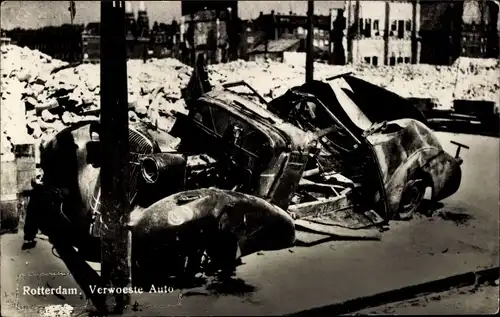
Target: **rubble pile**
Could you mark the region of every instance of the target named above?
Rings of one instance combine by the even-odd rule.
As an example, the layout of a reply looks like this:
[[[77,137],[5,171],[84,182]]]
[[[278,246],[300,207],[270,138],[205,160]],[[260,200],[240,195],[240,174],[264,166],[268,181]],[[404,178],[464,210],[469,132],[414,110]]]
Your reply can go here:
[[[367,64],[339,66],[315,63],[314,68],[314,78],[320,80],[336,74],[351,72],[358,77],[385,88],[406,97],[432,98],[438,100],[443,108],[451,108],[453,99],[484,100],[496,101],[499,99],[500,83],[498,73],[500,69],[500,61],[496,59],[480,59],[461,58],[452,66],[438,66],[422,64],[416,65],[379,66],[375,67]],[[228,81],[245,80],[253,86],[266,97],[273,98],[283,93],[289,87],[302,84],[305,76],[305,68],[301,66],[290,65],[278,63],[250,62],[237,61],[230,63],[211,66],[211,80]]]
[[[74,308],[67,304],[63,304],[65,305],[49,305],[44,307],[40,309],[39,314],[40,316],[45,317],[69,317],[73,314]]]
[[[98,118],[100,105],[100,65],[82,64],[75,66],[52,58],[38,51],[11,45],[1,46],[1,141],[0,139],[2,159],[5,155],[11,155],[13,143],[36,140],[40,141],[76,122]],[[172,110],[185,111],[185,105],[181,97],[180,89],[186,85],[189,80],[192,69],[174,59],[164,59],[162,60],[152,60],[145,64],[141,61],[132,60],[128,62],[129,118],[133,121],[138,120],[161,121],[165,124],[172,124]]]
[[[38,51],[11,45],[1,46],[1,154],[11,153],[12,143],[17,139],[30,138],[38,140],[80,120],[94,119],[99,116],[100,96],[100,66],[91,64],[69,65]],[[478,60],[461,58],[453,66],[412,65],[386,66],[354,65],[338,66],[315,63],[315,78],[320,80],[339,73],[352,72],[359,77],[407,97],[425,97],[438,99],[444,107],[450,107],[452,99],[498,100],[499,83],[498,72],[500,66],[498,60]],[[180,92],[188,83],[192,69],[176,59],[152,59],[145,63],[139,60],[128,61],[129,120],[148,120],[163,127],[173,124],[172,113],[176,111],[185,112],[185,105]],[[304,66],[273,62],[247,62],[240,60],[228,63],[207,66],[212,85],[242,80],[246,81],[267,99],[275,98],[293,86],[302,84],[305,76]]]

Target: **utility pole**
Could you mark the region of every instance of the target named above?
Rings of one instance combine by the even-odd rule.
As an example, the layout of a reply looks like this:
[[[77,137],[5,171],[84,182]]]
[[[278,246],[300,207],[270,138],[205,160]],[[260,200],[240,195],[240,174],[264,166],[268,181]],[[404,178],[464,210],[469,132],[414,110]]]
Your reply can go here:
[[[70,1],[70,5],[68,9],[70,12],[70,16],[71,24],[72,26],[74,22],[74,18],[76,13],[75,1]]]
[[[100,234],[101,238],[101,277],[104,286],[118,288],[129,287],[131,282],[130,269],[130,237],[126,225],[128,221],[130,208],[126,193],[126,179],[125,172],[129,156],[128,142],[127,77],[127,53],[125,28],[125,1],[111,1],[101,1],[101,94],[100,141],[102,145],[102,159],[100,171],[102,214],[103,229]],[[128,294],[106,295],[106,303],[107,311],[111,313],[122,313],[130,299]]]
[[[313,44],[313,31],[314,9],[314,0],[308,0],[308,18],[307,37],[306,60],[306,83],[312,82],[313,78],[313,53],[314,49]]]
[[[383,64],[385,65],[389,65],[389,45],[391,28],[390,21],[390,2],[387,0],[385,2],[385,10],[384,31],[383,37],[384,41],[384,60]]]
[[[196,63],[196,45],[197,41],[195,38],[196,34],[196,30],[195,16],[193,12],[191,12],[190,15],[190,25],[192,32],[193,37],[192,42],[192,46],[190,50],[190,65],[194,67],[195,67]]]
[[[334,64],[335,60],[336,60],[334,56],[334,36],[332,36],[334,31],[338,31],[336,30],[334,30],[334,20],[333,11],[331,8],[329,11],[329,64]]]
[[[416,64],[418,63],[417,50],[418,52],[417,31],[417,6],[419,5],[418,0],[413,0],[411,1],[412,7],[412,20],[411,41],[411,62],[412,64]]]

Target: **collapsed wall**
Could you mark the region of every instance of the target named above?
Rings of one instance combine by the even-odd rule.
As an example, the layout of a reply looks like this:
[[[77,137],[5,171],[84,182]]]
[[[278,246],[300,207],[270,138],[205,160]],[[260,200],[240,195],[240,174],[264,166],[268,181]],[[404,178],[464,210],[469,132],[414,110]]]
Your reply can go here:
[[[1,155],[11,155],[12,142],[21,142],[25,139],[33,139],[38,142],[45,137],[61,130],[72,123],[97,117],[100,104],[100,65],[84,64],[73,67],[38,51],[11,45],[1,46]],[[319,79],[349,71],[362,78],[393,91],[405,97],[437,98],[444,107],[450,107],[452,99],[498,100],[499,84],[498,72],[500,68],[499,60],[460,59],[455,66],[409,65],[373,67],[369,65],[354,65],[338,66],[315,63],[315,78]],[[180,90],[186,86],[193,69],[174,59],[151,59],[145,64],[137,59],[128,61],[129,120],[147,120],[155,122],[160,126],[166,126],[172,123],[172,111],[186,111]],[[302,84],[305,77],[305,67],[277,62],[248,62],[240,61],[208,66],[209,77],[212,84],[245,80],[267,99],[275,98],[292,86]]]

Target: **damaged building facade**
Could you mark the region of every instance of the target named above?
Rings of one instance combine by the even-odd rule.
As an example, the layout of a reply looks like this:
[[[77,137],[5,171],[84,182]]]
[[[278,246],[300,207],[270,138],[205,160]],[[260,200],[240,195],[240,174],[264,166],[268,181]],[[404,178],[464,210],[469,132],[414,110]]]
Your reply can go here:
[[[280,46],[279,44],[285,41],[297,40],[300,45],[294,45],[294,51],[305,52],[305,46],[307,35],[307,16],[298,14],[291,11],[286,14],[272,11],[270,14],[261,13],[247,28],[247,42],[250,48],[250,55],[257,50],[259,53],[266,52],[266,48]],[[332,1],[328,15],[314,15],[313,20],[313,43],[315,59],[328,61],[332,64],[345,64],[345,39],[343,30],[345,29],[344,4],[342,1]],[[275,52],[271,49],[268,53],[271,57]]]
[[[326,59],[332,64],[353,64],[366,63],[374,66],[383,65],[412,64],[421,63],[443,65],[450,65],[460,56],[483,58],[497,58],[499,54],[499,44],[500,24],[498,19],[499,11],[499,1],[483,0],[448,1],[418,0],[400,1],[388,0],[384,1],[354,0],[332,2],[329,16],[315,15],[313,41],[316,53],[321,50],[329,55]],[[247,31],[252,32],[251,43],[256,46],[267,42],[293,38],[305,41],[307,17],[295,15],[292,11],[288,14],[276,14],[272,11],[270,15],[261,14]],[[322,59],[316,54],[315,59]]]
[[[135,18],[132,3],[128,0],[125,4],[126,33],[127,47],[127,54],[129,58],[144,58],[148,52],[148,45],[150,41],[150,25],[147,10],[144,1],[139,1],[138,5],[137,18]],[[97,62],[100,58],[100,23],[96,22],[93,23],[89,23],[83,31],[81,35],[82,50],[81,54],[83,62]]]
[[[479,58],[499,58],[499,40],[500,24],[498,23],[499,1],[479,0],[453,1],[440,1],[420,0],[421,16],[420,42],[422,47],[420,63],[450,65],[460,56]]]
[[[392,65],[414,63],[421,63],[443,65],[450,65],[460,56],[480,58],[499,58],[499,42],[500,26],[498,19],[500,2],[488,0],[443,1],[425,0],[397,1],[368,1],[350,0],[346,1],[347,33],[347,41],[348,63],[366,63],[374,65]]]
[[[313,45],[315,49],[315,58],[328,60],[330,64],[367,63],[374,65],[392,65],[404,63],[418,63],[420,54],[417,37],[420,21],[420,8],[417,1],[369,1],[350,0],[346,1],[332,1],[329,15],[315,15],[313,22]],[[299,39],[304,43],[307,36],[307,17],[297,15],[292,12],[288,14],[276,14],[272,11],[269,15],[261,14],[255,21],[253,28],[252,44],[261,45],[266,42],[292,38]],[[328,56],[321,56],[321,52]]]
[[[328,12],[314,16],[313,25],[314,58],[331,64],[362,63],[374,65],[390,65],[423,63],[427,64],[450,65],[460,56],[483,58],[498,58],[500,26],[498,19],[500,1],[488,0],[458,0],[454,1],[434,0],[347,0],[328,2]],[[144,1],[133,2],[127,1],[127,17],[129,58],[144,58],[145,53],[150,57],[174,57],[191,66],[197,53],[204,53],[206,61],[211,64],[239,59],[248,60],[255,51],[265,51],[267,46],[276,47],[282,46],[271,42],[285,40],[300,40],[299,48],[292,50],[304,54],[307,35],[307,15],[294,12],[262,12],[256,19],[243,21],[238,14],[238,1],[181,1],[182,17],[171,23],[150,23]],[[15,29],[6,32],[6,36],[20,45],[39,50],[52,56],[66,61],[95,60],[99,59],[100,46],[99,23],[89,23],[85,28],[81,25],[65,25],[34,30]],[[136,17],[131,7],[138,5]]]
[[[346,4],[347,28],[347,40],[348,62],[353,64],[366,63],[373,65],[390,65],[416,63],[420,60],[420,47],[417,36],[420,25],[420,7],[417,1],[353,1],[349,0]]]
[[[212,2],[194,1],[182,1],[182,16],[180,26],[180,31],[182,38],[182,60],[190,64],[194,64],[194,57],[200,53],[204,54],[206,60],[209,64],[230,61],[238,58],[239,45],[241,41],[242,27],[241,21],[238,17],[238,10],[237,1],[216,1]]]
[[[487,58],[499,58],[499,41],[500,25],[498,20],[500,1],[488,1],[484,0],[474,1],[468,0],[463,2],[463,7],[461,37],[461,49],[460,56]]]

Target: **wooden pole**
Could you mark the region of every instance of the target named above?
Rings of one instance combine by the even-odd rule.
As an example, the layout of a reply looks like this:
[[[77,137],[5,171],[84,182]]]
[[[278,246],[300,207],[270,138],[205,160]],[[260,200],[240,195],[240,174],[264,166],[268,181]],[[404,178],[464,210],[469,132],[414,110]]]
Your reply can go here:
[[[390,5],[389,1],[385,0],[385,11],[384,28],[384,32],[383,36],[384,42],[384,65],[389,65],[389,45],[391,28],[390,19]]]
[[[190,65],[194,67],[196,64],[196,44],[197,42],[195,38],[196,34],[196,32],[195,27],[196,29],[195,17],[194,13],[191,13],[190,16],[191,19],[189,23],[192,28],[193,32],[193,40],[192,38],[193,44],[190,50]]]
[[[106,287],[122,288],[131,286],[129,255],[130,238],[126,225],[128,221],[130,207],[126,195],[126,182],[125,167],[127,166],[129,153],[128,143],[127,76],[127,64],[125,24],[125,1],[101,1],[101,115],[100,119],[101,127],[100,140],[102,144],[102,162],[100,175],[102,198],[102,219],[104,226],[103,232],[101,232],[101,276],[103,283]],[[106,301],[108,312],[121,313],[130,300],[129,295],[122,292],[107,296]]]
[[[354,4],[354,9],[353,16],[354,20],[353,23],[355,27],[353,31],[353,39],[352,37],[353,42],[351,48],[351,63],[359,63],[359,45],[360,41],[359,40],[361,37],[361,31],[362,25],[360,22],[360,1],[356,0]]]
[[[333,11],[331,8],[329,11],[329,58],[328,63],[330,64],[334,64],[335,59],[334,56],[334,51],[333,36],[332,36],[334,29],[334,24]]]
[[[314,9],[314,1],[308,0],[308,16],[307,39],[306,62],[306,83],[313,81],[313,53],[314,49],[313,44],[313,31]]]
[[[418,0],[412,0],[412,20],[411,41],[411,62],[412,64],[416,64],[418,63],[417,52],[418,48],[417,35],[417,12]]]
[[[71,25],[73,25],[74,22],[75,12],[76,14],[75,9],[75,1],[70,1],[69,0],[70,4],[69,8],[70,14]]]

